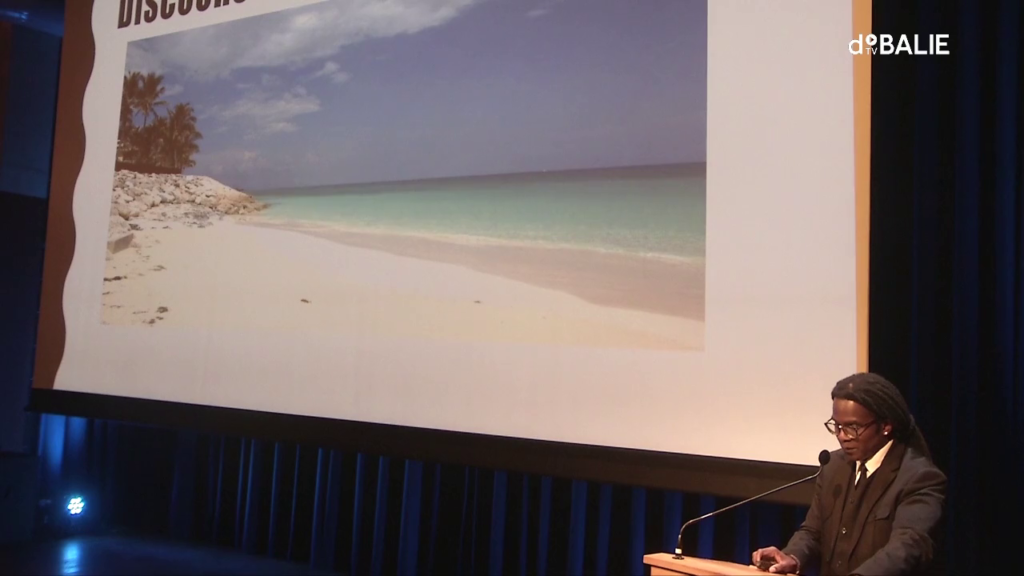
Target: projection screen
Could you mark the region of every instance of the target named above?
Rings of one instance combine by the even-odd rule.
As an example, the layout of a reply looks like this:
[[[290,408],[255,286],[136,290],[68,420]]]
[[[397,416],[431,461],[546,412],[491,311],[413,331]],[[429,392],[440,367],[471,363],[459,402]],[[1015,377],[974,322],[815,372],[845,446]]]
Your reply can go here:
[[[824,430],[833,382],[866,366],[868,58],[847,51],[855,26],[870,27],[867,2],[700,0],[335,0],[90,1],[69,3],[59,99],[44,283],[33,403],[55,392],[87,393],[101,399],[136,399],[591,446],[804,465],[835,441]]]

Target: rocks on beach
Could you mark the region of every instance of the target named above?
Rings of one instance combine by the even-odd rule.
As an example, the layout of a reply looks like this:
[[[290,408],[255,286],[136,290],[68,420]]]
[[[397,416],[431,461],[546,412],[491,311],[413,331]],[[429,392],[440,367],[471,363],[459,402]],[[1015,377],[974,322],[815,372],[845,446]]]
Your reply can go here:
[[[115,253],[130,246],[133,238],[133,232],[143,229],[137,221],[160,222],[173,222],[189,227],[203,228],[210,225],[210,220],[227,216],[242,216],[263,210],[267,205],[244,193],[229,187],[209,177],[189,175],[161,174],[145,174],[122,170],[115,173],[111,203],[108,242],[108,252]]]

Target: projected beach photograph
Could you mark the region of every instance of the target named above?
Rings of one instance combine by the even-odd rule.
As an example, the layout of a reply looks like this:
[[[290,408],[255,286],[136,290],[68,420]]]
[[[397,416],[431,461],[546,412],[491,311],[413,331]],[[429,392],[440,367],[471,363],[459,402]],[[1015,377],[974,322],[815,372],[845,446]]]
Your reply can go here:
[[[682,0],[393,0],[386,3],[334,0],[129,43],[123,80],[103,291],[103,323],[152,330],[175,326],[219,330],[338,334],[390,338],[681,351],[703,350],[705,305],[707,1]]]

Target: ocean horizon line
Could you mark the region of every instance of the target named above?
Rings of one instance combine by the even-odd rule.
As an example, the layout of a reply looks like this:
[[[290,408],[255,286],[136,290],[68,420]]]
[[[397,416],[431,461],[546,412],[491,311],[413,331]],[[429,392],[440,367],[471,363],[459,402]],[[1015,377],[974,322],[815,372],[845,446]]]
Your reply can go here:
[[[346,187],[349,193],[369,194],[390,191],[413,185],[449,185],[472,182],[477,183],[489,181],[507,183],[540,179],[555,180],[585,174],[604,174],[627,176],[631,173],[642,173],[647,176],[657,175],[657,170],[664,170],[664,176],[685,177],[706,176],[706,161],[644,165],[631,165],[591,168],[576,168],[525,172],[497,173],[416,179],[408,179],[328,184],[283,188],[252,189],[248,187],[245,192],[255,197],[266,196],[308,196],[346,194]]]

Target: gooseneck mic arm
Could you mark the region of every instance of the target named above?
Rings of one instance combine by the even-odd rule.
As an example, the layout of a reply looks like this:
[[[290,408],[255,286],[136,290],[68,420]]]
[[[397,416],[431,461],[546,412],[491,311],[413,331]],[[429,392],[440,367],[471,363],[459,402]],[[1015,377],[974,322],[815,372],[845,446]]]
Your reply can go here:
[[[680,530],[675,551],[674,559],[682,559],[682,544],[684,531],[691,525],[706,519],[781,491],[817,478],[820,474],[824,467],[830,460],[830,454],[827,450],[823,450],[819,455],[819,468],[816,473],[805,478],[790,483],[723,508],[692,519],[683,524]]]

